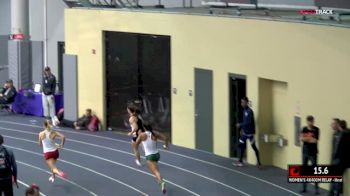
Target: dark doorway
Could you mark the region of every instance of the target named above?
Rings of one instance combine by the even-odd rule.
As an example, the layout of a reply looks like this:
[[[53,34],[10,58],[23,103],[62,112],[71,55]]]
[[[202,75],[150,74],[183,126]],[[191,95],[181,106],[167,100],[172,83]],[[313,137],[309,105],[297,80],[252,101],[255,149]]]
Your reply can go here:
[[[59,92],[63,92],[64,88],[63,90],[63,56],[65,53],[65,42],[58,42],[58,71],[57,75],[58,79],[58,88]]]
[[[195,69],[195,117],[196,149],[205,150],[203,151],[213,152],[213,72],[210,70],[199,69]]]
[[[142,117],[146,120],[151,123],[154,129],[164,133],[170,137],[171,133],[171,102],[170,91],[171,87],[170,60],[170,36],[151,35],[130,33],[112,32],[106,31],[105,36],[106,64],[106,98],[107,120],[107,126],[120,131],[129,131],[128,116],[126,109],[128,103],[132,102],[138,105],[142,111]]]
[[[233,157],[238,157],[239,155],[239,151],[238,147],[240,134],[240,130],[235,127],[237,123],[242,121],[243,115],[243,109],[241,106],[241,98],[245,97],[246,95],[246,81],[245,76],[230,74],[229,77],[229,85],[230,97],[229,101],[230,107],[230,156]]]

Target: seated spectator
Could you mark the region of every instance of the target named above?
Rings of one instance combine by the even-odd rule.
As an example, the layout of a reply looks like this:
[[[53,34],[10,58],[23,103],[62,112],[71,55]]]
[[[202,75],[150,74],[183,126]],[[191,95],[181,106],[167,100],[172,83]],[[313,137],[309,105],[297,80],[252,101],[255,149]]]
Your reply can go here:
[[[90,109],[86,109],[85,115],[84,115],[81,117],[75,122],[74,123],[74,127],[76,130],[87,129],[89,124],[90,124],[92,117],[92,110]]]
[[[16,89],[13,85],[13,81],[11,80],[7,80],[5,84],[4,83],[4,87],[0,89],[0,105],[4,105],[13,103],[16,95],[17,93]]]
[[[26,191],[25,195],[28,196],[39,196],[40,194],[40,190],[38,186],[34,184],[32,186],[26,189]]]

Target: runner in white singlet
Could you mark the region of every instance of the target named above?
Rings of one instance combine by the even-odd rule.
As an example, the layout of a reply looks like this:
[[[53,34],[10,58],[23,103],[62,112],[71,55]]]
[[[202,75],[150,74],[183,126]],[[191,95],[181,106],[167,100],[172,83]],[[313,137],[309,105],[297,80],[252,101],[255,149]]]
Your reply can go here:
[[[49,179],[50,182],[54,182],[55,178],[55,175],[58,175],[64,178],[65,174],[56,167],[56,162],[59,157],[59,153],[58,148],[63,148],[65,140],[65,136],[62,134],[58,132],[51,129],[51,125],[49,120],[45,120],[44,125],[44,131],[40,132],[39,135],[39,145],[43,147],[43,149],[44,157],[48,165],[51,170],[52,174]],[[57,138],[61,140],[61,144],[59,145],[58,146],[55,142],[56,137]]]
[[[136,143],[136,147],[137,147],[142,143],[145,153],[146,158],[149,168],[156,178],[159,185],[164,195],[166,193],[165,184],[160,174],[160,172],[157,164],[160,158],[160,156],[159,152],[157,148],[157,139],[160,138],[164,138],[166,137],[157,132],[153,132],[152,129],[151,125],[147,124],[144,124],[144,126],[145,132],[140,133],[137,139]]]

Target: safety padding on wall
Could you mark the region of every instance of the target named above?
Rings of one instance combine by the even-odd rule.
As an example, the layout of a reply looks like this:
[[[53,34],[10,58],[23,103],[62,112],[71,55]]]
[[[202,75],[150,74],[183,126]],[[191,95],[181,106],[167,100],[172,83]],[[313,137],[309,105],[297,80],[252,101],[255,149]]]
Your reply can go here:
[[[75,55],[70,55],[64,54],[63,57],[63,73],[64,95],[64,118],[65,120],[74,121],[76,120],[78,116],[78,112],[77,85],[77,56]]]
[[[41,41],[31,41],[31,56],[32,74],[32,83],[35,84],[41,84],[42,82],[44,62],[43,61],[44,57],[43,56],[43,42]]]
[[[15,86],[19,89],[24,89],[31,88],[32,86],[32,81],[30,55],[30,42],[26,41],[19,41],[9,40],[8,43],[8,55],[9,63],[8,67],[9,71],[9,76],[13,81]]]

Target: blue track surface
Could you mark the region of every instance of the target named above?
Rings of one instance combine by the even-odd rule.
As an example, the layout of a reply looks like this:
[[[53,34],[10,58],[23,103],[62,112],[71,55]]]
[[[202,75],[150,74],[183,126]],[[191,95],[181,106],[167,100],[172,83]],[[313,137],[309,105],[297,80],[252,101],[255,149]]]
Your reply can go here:
[[[110,132],[91,133],[83,131],[78,132],[70,129],[59,129],[67,138],[65,148],[60,151],[61,156],[58,162],[58,167],[69,175],[67,180],[57,179],[53,184],[48,181],[49,175],[49,170],[43,158],[42,150],[37,143],[38,134],[41,130],[42,119],[5,113],[0,113],[0,133],[5,137],[5,143],[15,154],[19,170],[20,189],[15,190],[16,195],[24,195],[25,186],[34,183],[40,186],[43,195],[54,196],[72,195],[76,196],[99,195],[103,196],[152,195],[162,195],[153,175],[149,171],[144,160],[144,167],[136,167],[131,149],[130,140],[127,136]],[[278,196],[293,195],[298,195],[299,185],[287,183],[287,175],[285,171],[271,167],[266,167],[260,170],[252,166],[248,166],[241,168],[233,168],[232,160],[201,151],[188,149],[175,146],[171,146],[170,151],[161,150],[160,171],[167,183],[168,195],[180,196],[193,195],[205,195],[209,196],[218,195],[222,196],[245,195],[274,195]],[[309,190],[313,192],[313,188],[310,184]],[[326,195],[326,191],[322,190],[322,195]]]

